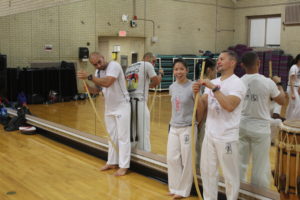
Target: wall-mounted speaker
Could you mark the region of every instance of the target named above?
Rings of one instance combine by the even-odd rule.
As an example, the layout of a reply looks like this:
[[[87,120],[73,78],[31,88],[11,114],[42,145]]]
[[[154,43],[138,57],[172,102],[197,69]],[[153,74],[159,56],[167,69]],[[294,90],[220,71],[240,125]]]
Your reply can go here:
[[[89,57],[89,49],[86,47],[79,47],[79,59],[88,59]]]
[[[2,71],[6,69],[7,67],[7,56],[2,54],[0,54],[0,71]]]

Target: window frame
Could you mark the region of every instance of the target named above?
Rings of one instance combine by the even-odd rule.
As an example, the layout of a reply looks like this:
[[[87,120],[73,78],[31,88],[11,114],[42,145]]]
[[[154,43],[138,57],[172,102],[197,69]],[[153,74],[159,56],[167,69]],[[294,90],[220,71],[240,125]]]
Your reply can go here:
[[[282,19],[281,14],[275,14],[271,15],[265,15],[249,16],[245,17],[247,18],[247,25],[248,23],[247,30],[247,36],[248,40],[247,42],[249,47],[256,48],[277,48],[281,46],[281,39],[279,45],[268,45],[266,44],[267,38],[267,19],[272,18],[280,18],[281,20],[281,24],[282,24]],[[264,42],[264,46],[260,47],[256,46],[250,46],[250,42],[251,26],[251,20],[254,19],[265,19],[265,29]],[[280,27],[280,31],[282,27],[282,25]],[[281,33],[280,36],[281,38]]]

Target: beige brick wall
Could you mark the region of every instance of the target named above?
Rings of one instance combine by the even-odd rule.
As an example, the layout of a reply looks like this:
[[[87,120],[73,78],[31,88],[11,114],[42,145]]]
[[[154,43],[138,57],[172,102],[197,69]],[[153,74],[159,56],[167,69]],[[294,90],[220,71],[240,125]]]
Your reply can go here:
[[[193,0],[153,0],[149,1],[141,0],[136,0],[136,5],[135,10],[133,4],[134,0],[83,0],[85,1],[67,0],[55,1],[45,0],[43,4],[39,1],[33,0],[19,1],[21,0],[12,0],[9,8],[7,4],[0,3],[0,10],[3,16],[2,10],[9,9],[8,16],[0,17],[0,52],[8,55],[8,64],[10,67],[23,66],[28,66],[30,62],[43,61],[57,61],[61,60],[78,61],[78,47],[85,46],[89,43],[89,50],[93,51],[98,49],[98,38],[105,36],[117,36],[119,30],[126,30],[128,37],[144,37],[146,42],[144,51],[151,51],[162,54],[197,54],[199,49],[205,50],[218,51],[223,49],[233,43],[233,32],[226,29],[233,29],[233,24],[231,23],[233,19],[233,5],[231,0],[219,0],[217,11],[215,1],[205,0],[201,0],[197,1]],[[127,14],[131,20],[134,14],[134,10],[139,19],[145,18],[155,21],[155,34],[160,40],[154,44],[150,42],[153,35],[153,27],[151,22],[146,22],[144,28],[144,21],[138,20],[136,28],[131,28],[128,22],[121,22],[121,14]],[[45,44],[53,45],[53,51],[44,51]],[[88,64],[87,68],[91,68]]]
[[[32,60],[36,61],[43,60],[48,60],[59,61],[59,47],[60,43],[59,38],[59,23],[58,19],[59,15],[59,7],[53,7],[51,8],[42,9],[31,12],[32,16],[32,30],[31,28],[32,34]],[[45,45],[53,45],[53,51],[45,51],[44,49]]]
[[[32,52],[32,17],[31,12],[26,12],[28,13],[23,13],[16,15],[11,15],[9,19],[9,25],[10,29],[9,36],[9,56],[8,54],[9,62],[10,66],[15,66],[13,67],[22,66],[28,66],[31,60]]]
[[[235,31],[234,36],[234,44],[248,44],[248,39],[247,30],[248,32],[247,16],[263,15],[280,14],[284,22],[285,10],[285,6],[296,2],[300,3],[300,1],[290,0],[242,0],[237,3],[234,16],[234,27]],[[295,26],[282,26],[281,33],[281,43],[280,48],[284,50],[287,53],[291,54],[295,56],[300,53],[300,40],[299,36],[300,30],[300,26],[299,25]]]
[[[8,0],[0,2],[0,13],[4,17],[0,17],[0,52],[8,55],[8,64],[13,67],[20,66],[25,66],[34,61],[52,61],[67,60],[78,61],[78,47],[85,46],[90,42],[89,49],[93,51],[98,49],[98,38],[105,36],[117,36],[119,30],[126,30],[128,37],[146,37],[145,51],[151,51],[162,54],[197,54],[198,49],[216,51],[221,51],[231,45],[240,43],[247,44],[247,25],[246,16],[269,14],[284,14],[284,5],[300,1],[292,0],[240,0],[234,5],[231,0],[220,0],[216,1],[208,0],[136,0],[136,8],[133,7],[133,0],[45,0],[11,0],[11,5]],[[300,26],[287,26],[282,28],[281,41],[281,48],[294,55],[299,52],[300,40],[297,36]],[[121,22],[121,14],[127,14],[131,20],[135,11],[139,19],[146,18],[155,21],[154,30],[151,22],[146,22],[144,28],[144,22],[139,20],[137,28],[131,28],[128,22]],[[46,44],[53,44],[53,51],[47,51],[43,49]],[[154,45],[151,40],[154,31],[159,40]]]
[[[0,53],[7,54],[9,54],[9,43],[10,45],[9,38],[9,33],[10,29],[9,16],[5,16],[7,17],[0,17]]]
[[[227,26],[226,21],[233,21],[233,15],[227,11],[232,9],[218,7],[218,12],[216,12],[216,5],[214,1],[188,1],[190,2],[165,0],[166,1],[154,0],[147,4],[147,18],[152,19],[156,22],[156,33],[159,38],[159,43],[152,45],[148,39],[147,48],[154,52],[159,52],[165,54],[173,54],[188,53],[197,54],[198,49],[214,51],[218,51],[227,47],[226,43],[232,43],[233,36],[233,32],[230,33],[216,32],[216,21],[218,21],[218,27],[222,26],[228,28],[233,28],[232,25]],[[220,1],[220,5],[232,6],[231,1]],[[152,30],[149,23],[147,30]],[[216,17],[216,13],[218,13],[217,20]],[[222,41],[218,39],[222,37]]]
[[[83,1],[81,0],[1,0],[0,3],[0,16],[5,16],[19,13],[24,12],[26,12],[39,9],[56,6],[78,1]]]

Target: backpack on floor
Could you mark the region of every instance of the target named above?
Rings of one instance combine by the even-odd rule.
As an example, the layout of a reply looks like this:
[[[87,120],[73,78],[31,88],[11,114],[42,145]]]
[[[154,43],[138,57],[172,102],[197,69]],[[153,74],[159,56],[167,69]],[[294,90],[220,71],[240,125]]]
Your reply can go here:
[[[25,124],[26,122],[26,120],[25,115],[28,109],[24,107],[18,107],[17,110],[17,116],[13,117],[8,123],[8,124],[4,126],[4,130],[8,131],[12,131],[19,130],[19,127]]]

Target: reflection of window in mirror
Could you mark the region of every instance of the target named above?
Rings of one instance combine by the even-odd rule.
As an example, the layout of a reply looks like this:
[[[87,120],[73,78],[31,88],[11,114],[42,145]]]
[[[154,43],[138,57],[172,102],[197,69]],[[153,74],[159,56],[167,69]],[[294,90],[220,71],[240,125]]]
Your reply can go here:
[[[138,60],[138,53],[132,53],[132,57],[131,62],[132,64],[137,62]]]

